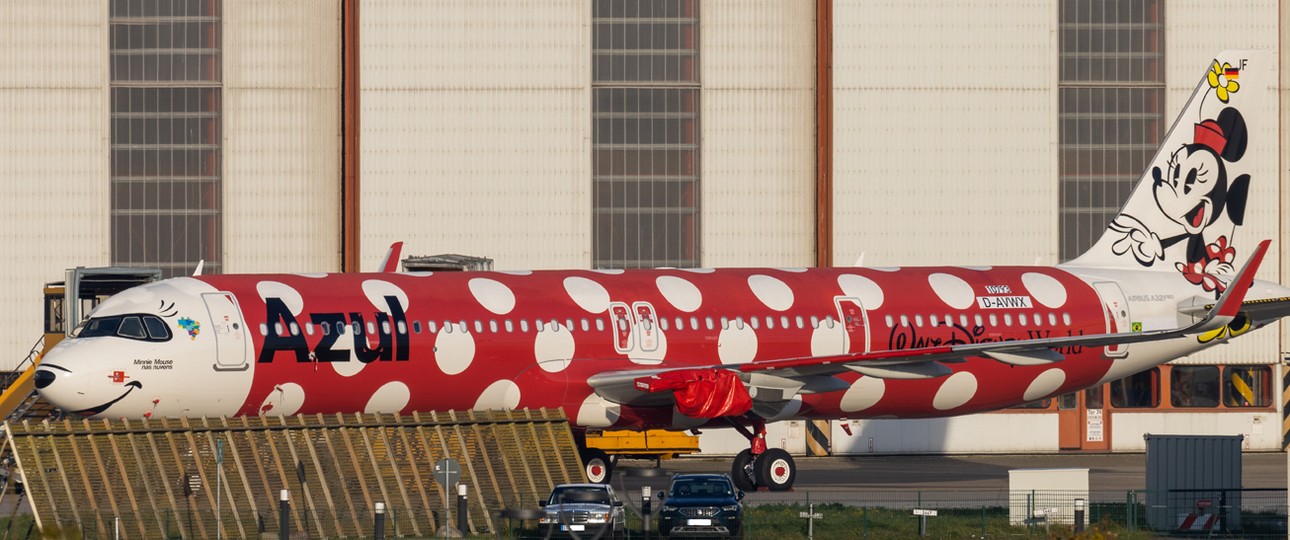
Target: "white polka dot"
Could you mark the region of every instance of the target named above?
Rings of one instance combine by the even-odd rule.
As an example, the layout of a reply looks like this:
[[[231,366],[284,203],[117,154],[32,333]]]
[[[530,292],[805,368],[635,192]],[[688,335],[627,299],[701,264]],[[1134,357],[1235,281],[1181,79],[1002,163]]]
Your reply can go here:
[[[535,357],[538,364],[545,372],[560,372],[569,366],[575,350],[575,341],[571,332],[561,326],[558,331],[548,331],[537,332],[534,347]]]
[[[1024,393],[1023,398],[1027,402],[1032,401],[1046,397],[1058,390],[1065,381],[1066,375],[1062,369],[1056,368],[1051,368],[1038,375]]]
[[[434,272],[430,271],[418,271],[414,272],[406,272],[401,275],[415,277],[429,277],[434,275]]]
[[[525,276],[532,275],[533,272],[529,270],[502,270],[504,271],[499,271],[499,273],[518,276]]]
[[[1060,308],[1067,302],[1067,290],[1057,279],[1045,274],[1034,272],[1028,272],[1022,275],[1022,281],[1027,290],[1036,301],[1050,308]]]
[[[402,411],[407,405],[410,399],[410,391],[406,384],[398,381],[391,381],[380,387],[369,400],[364,409],[364,413],[394,413]]]
[[[992,270],[993,266],[962,266],[962,268],[969,270],[978,271],[988,271]]]
[[[978,382],[975,376],[970,372],[962,371],[953,374],[944,381],[934,397],[933,407],[938,410],[944,411],[957,408],[967,403],[975,394],[978,388]]]
[[[656,332],[656,347],[650,351],[646,351],[640,348],[639,343],[636,349],[629,353],[629,360],[634,363],[644,365],[656,365],[662,363],[666,355],[668,343],[665,332]]]
[[[771,422],[779,421],[794,417],[800,412],[802,405],[801,397],[800,396],[793,396],[789,401],[775,402],[754,402],[753,410],[757,415],[762,417]]]
[[[268,298],[276,298],[280,299],[294,316],[299,316],[303,310],[303,299],[298,291],[288,285],[274,281],[260,281],[256,287],[261,299],[267,301]]]
[[[757,336],[754,330],[746,324],[742,329],[737,329],[735,323],[731,322],[729,328],[721,331],[718,338],[718,354],[722,364],[740,364],[750,362],[755,358],[758,346]]]
[[[624,273],[624,269],[594,269],[591,271],[603,274],[612,275],[619,275]]]
[[[715,272],[715,269],[711,268],[681,268],[680,270],[693,273],[704,274],[711,274]]]
[[[877,267],[869,267],[869,269],[884,272],[899,272],[902,268],[898,266],[879,266]]]
[[[830,329],[826,323],[822,323],[812,331],[811,342],[811,355],[816,356],[825,356],[843,354],[848,350],[849,338],[842,324],[835,324]]]
[[[436,335],[435,346],[435,360],[440,369],[448,375],[458,374],[466,370],[472,363],[475,355],[476,345],[472,334],[458,330],[451,332],[441,331]]]
[[[282,383],[271,390],[262,403],[260,410],[261,414],[290,416],[299,411],[305,401],[305,390],[297,383]]]
[[[302,277],[316,279],[324,278],[328,277],[328,273],[297,273],[296,275]]]
[[[843,274],[838,276],[837,280],[844,296],[858,298],[865,310],[875,310],[881,307],[885,299],[883,291],[879,285],[868,278],[853,274]]]
[[[975,297],[971,286],[964,280],[956,276],[944,273],[934,273],[928,276],[928,281],[933,290],[943,302],[956,309],[966,309],[974,305]]]
[[[794,295],[792,289],[782,281],[770,276],[757,274],[749,277],[748,282],[750,288],[760,301],[768,307],[776,311],[783,311],[789,309],[794,301]]]
[[[620,406],[605,400],[596,394],[592,393],[584,401],[579,408],[576,422],[579,426],[603,428],[612,426],[620,417]]]
[[[808,270],[806,268],[798,267],[781,267],[775,269],[786,272],[795,273],[804,273]]]
[[[608,292],[603,286],[596,282],[586,278],[573,276],[566,278],[563,283],[566,292],[581,308],[591,313],[602,313],[608,309],[610,300]]]
[[[656,284],[660,292],[668,302],[678,309],[687,313],[695,311],[701,306],[703,299],[701,292],[695,285],[688,281],[678,277],[665,275],[656,278]]]
[[[410,306],[408,295],[399,287],[387,281],[381,280],[365,280],[362,284],[362,289],[369,302],[378,310],[388,313],[393,313],[392,309],[386,300],[386,297],[395,297],[405,312]]]
[[[521,391],[517,384],[509,380],[498,380],[487,387],[482,393],[473,408],[477,410],[513,410],[518,407],[521,396]]]
[[[865,410],[877,404],[885,393],[885,381],[875,377],[861,377],[853,383],[849,389],[845,392],[840,402],[839,407],[842,411],[850,413]]]
[[[505,285],[497,281],[486,278],[473,278],[468,283],[468,287],[475,298],[483,307],[496,314],[501,315],[507,314],[515,307],[516,299],[514,293]]]
[[[355,375],[362,371],[368,364],[358,361],[357,355],[353,346],[353,339],[354,335],[351,328],[342,334],[338,335],[335,342],[332,347],[335,350],[349,350],[349,354],[348,361],[336,362],[329,363],[339,376],[350,377]]]

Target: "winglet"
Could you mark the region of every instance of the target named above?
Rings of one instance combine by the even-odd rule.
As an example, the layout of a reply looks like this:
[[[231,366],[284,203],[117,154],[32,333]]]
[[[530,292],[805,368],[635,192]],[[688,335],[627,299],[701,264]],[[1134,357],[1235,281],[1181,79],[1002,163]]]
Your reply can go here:
[[[192,274],[193,277],[201,276],[203,271],[204,263],[204,259],[200,259]]]
[[[1201,333],[1218,328],[1231,322],[1237,316],[1248,290],[1253,284],[1255,275],[1270,245],[1270,240],[1265,239],[1258,244],[1244,266],[1239,270],[1226,289],[1201,322],[1188,331],[1191,333]]]
[[[396,272],[403,243],[402,241],[392,243],[383,260],[378,271],[384,273],[391,273]]]

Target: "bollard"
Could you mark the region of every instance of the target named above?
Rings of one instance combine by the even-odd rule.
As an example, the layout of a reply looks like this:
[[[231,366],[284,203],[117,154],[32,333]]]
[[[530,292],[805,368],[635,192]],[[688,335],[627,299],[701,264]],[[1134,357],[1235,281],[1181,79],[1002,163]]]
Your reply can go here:
[[[1084,531],[1085,500],[1082,498],[1076,498],[1074,501],[1075,506],[1074,515],[1074,531],[1077,535]]]
[[[373,536],[375,540],[383,540],[385,532],[385,504],[382,502],[377,502],[375,505],[374,527]]]
[[[642,531],[643,538],[647,540],[650,538],[651,530],[651,515],[652,511],[651,507],[652,489],[648,484],[641,487],[641,493],[642,499],[641,503]]]
[[[458,484],[457,502],[456,511],[457,528],[461,533],[462,537],[467,536],[469,527],[467,523],[467,484]]]
[[[289,493],[287,489],[280,490],[280,517],[279,540],[289,540]]]

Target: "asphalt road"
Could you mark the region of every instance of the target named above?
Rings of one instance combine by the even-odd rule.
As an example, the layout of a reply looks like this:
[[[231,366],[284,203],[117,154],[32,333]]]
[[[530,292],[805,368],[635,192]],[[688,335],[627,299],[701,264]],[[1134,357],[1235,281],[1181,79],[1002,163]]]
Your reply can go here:
[[[907,497],[938,497],[959,498],[1007,496],[1010,470],[1040,468],[1085,468],[1089,470],[1090,492],[1102,492],[1106,498],[1115,498],[1115,492],[1144,489],[1146,484],[1146,454],[1063,454],[1057,455],[882,456],[811,458],[796,457],[799,470],[793,491],[785,494],[749,493],[751,501],[801,500],[811,493],[812,500],[892,500]],[[1287,455],[1283,453],[1246,453],[1242,455],[1243,488],[1285,489],[1287,484]],[[656,490],[666,487],[668,476],[642,478],[626,469],[652,467],[652,461],[621,461],[616,475],[622,476],[613,483],[635,496],[646,481]],[[667,473],[694,472],[730,472],[730,458],[685,457],[661,463]],[[1285,498],[1284,494],[1271,493],[1264,496]]]

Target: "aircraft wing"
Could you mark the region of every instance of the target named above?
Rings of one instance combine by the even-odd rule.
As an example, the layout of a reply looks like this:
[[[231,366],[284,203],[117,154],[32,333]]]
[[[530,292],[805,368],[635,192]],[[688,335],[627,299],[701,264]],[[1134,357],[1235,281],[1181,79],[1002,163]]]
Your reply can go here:
[[[946,363],[961,362],[970,357],[982,357],[1013,365],[1040,365],[1064,360],[1058,349],[1129,344],[1163,340],[1204,333],[1231,323],[1239,313],[1262,309],[1268,317],[1290,310],[1290,300],[1243,302],[1270,243],[1266,240],[1260,243],[1217,301],[1207,309],[1203,318],[1194,324],[1172,329],[1138,332],[1096,334],[980,343],[951,344],[932,347],[757,361],[738,365],[602,372],[589,378],[588,382],[604,399],[623,404],[658,404],[667,402],[667,393],[672,392],[679,409],[687,398],[677,393],[683,391],[701,397],[719,387],[730,393],[729,386],[717,386],[703,381],[738,376],[752,401],[784,401],[799,393],[815,393],[844,390],[847,384],[831,375],[852,371],[868,376],[893,379],[917,379],[941,377],[953,373]],[[725,411],[719,408],[695,406],[691,412]]]

